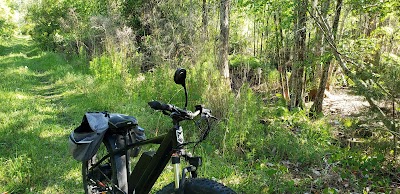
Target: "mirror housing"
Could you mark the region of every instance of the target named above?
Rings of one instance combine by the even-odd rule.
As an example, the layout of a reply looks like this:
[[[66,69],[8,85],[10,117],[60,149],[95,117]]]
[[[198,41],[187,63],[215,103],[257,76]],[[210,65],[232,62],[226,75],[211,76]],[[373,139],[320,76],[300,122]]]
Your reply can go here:
[[[182,68],[178,68],[175,72],[174,77],[174,81],[175,83],[183,86],[185,94],[185,107],[184,109],[186,110],[188,102],[188,96],[186,88],[186,70]]]
[[[174,79],[174,81],[176,84],[183,85],[181,86],[185,87],[186,71],[186,70],[182,68],[178,68],[175,72]]]

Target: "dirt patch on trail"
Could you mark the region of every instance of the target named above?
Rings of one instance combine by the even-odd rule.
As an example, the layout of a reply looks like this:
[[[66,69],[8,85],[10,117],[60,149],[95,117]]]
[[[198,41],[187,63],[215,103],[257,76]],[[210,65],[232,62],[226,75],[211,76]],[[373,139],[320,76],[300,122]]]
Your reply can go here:
[[[348,89],[335,89],[337,90],[326,91],[325,93],[325,97],[323,103],[323,109],[324,115],[328,115],[347,116],[356,115],[363,111],[369,107],[369,103],[367,102],[363,96],[358,96],[353,94],[352,95],[350,90]]]

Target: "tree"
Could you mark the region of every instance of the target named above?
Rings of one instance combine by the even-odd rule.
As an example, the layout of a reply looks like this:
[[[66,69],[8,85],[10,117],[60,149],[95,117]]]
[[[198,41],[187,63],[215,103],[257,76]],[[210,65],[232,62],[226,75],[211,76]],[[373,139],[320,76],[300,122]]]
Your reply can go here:
[[[324,64],[322,72],[320,84],[316,95],[315,100],[311,108],[311,112],[313,112],[317,114],[322,112],[322,105],[326,86],[328,81],[329,75],[329,70],[331,66],[331,62],[334,56],[330,55],[329,58],[324,61]],[[337,40],[336,39],[338,28],[339,20],[341,12],[343,0],[337,0],[336,5],[336,9],[335,16],[333,22],[331,32],[332,30],[333,41]],[[326,22],[326,21],[327,20],[323,21]],[[325,17],[320,17],[323,18]]]
[[[279,10],[274,13],[275,32],[276,48],[277,61],[276,59],[276,61],[278,64],[278,70],[280,74],[280,82],[282,93],[283,96],[286,101],[290,101],[289,93],[289,89],[287,77],[287,66],[285,60],[284,54],[282,46],[283,46],[283,31],[282,29],[280,12]]]
[[[14,30],[15,26],[11,20],[12,15],[12,11],[5,2],[0,2],[0,36],[4,37],[8,37],[12,35]]]
[[[223,77],[224,78],[226,83],[230,86],[229,65],[228,57],[229,47],[229,20],[230,4],[230,0],[221,0],[220,5],[220,43],[219,64],[219,68]]]
[[[323,18],[322,19],[320,14],[318,17],[311,14],[312,17],[317,24],[320,29],[324,32],[326,41],[329,46],[332,53],[338,63],[343,70],[344,74],[354,82],[355,87],[357,91],[362,91],[361,95],[362,94],[368,102],[370,106],[370,109],[376,113],[378,118],[393,135],[400,136],[400,133],[395,130],[397,125],[397,123],[386,115],[384,111],[379,107],[375,101],[378,96],[374,93],[377,87],[381,94],[382,93],[387,95],[395,101],[396,97],[385,89],[374,77],[374,72],[371,72],[370,69],[374,69],[367,66],[362,62],[358,63],[354,61],[348,56],[339,52],[336,42],[334,40],[333,30],[331,31],[328,25]],[[347,65],[351,65],[357,68],[357,71],[353,72]],[[394,78],[396,75],[388,76]],[[394,69],[399,67],[393,67]],[[395,69],[395,75],[397,72]],[[396,32],[392,34],[393,36]]]
[[[291,77],[291,89],[290,104],[290,108],[298,107],[303,108],[304,106],[304,66],[306,59],[306,19],[306,13],[308,4],[308,0],[302,0],[297,2],[295,9],[297,17],[295,24],[295,48],[296,56]]]
[[[208,1],[204,0],[202,2],[202,27],[203,29],[202,34],[202,38],[205,40],[209,39],[208,38],[208,29],[207,31],[208,25],[208,13],[207,2]]]

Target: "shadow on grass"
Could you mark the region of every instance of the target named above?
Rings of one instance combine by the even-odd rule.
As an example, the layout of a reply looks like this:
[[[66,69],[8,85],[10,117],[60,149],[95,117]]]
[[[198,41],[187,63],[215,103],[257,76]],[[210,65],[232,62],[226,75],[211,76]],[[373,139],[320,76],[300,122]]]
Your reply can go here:
[[[134,115],[141,113],[140,121],[148,121],[139,124],[145,128],[153,122],[148,116],[154,112],[144,113],[143,108],[148,105],[142,100],[153,96],[127,97],[125,86],[118,81],[99,84],[94,82],[92,77],[87,74],[88,68],[80,63],[67,62],[62,56],[52,53],[38,52],[36,56],[27,54],[36,48],[21,43],[14,46],[7,46],[0,56],[0,94],[0,147],[1,151],[0,158],[0,192],[17,193],[82,193],[80,163],[74,160],[68,151],[68,137],[71,131],[80,124],[83,114],[88,111],[100,111],[107,110],[111,112],[121,109]],[[159,121],[155,118],[153,124]]]
[[[13,130],[4,134],[4,129],[0,138],[0,142],[4,142],[4,146],[0,146],[5,148],[0,158],[2,165],[4,178],[1,182],[5,190],[12,193],[33,192],[43,193],[46,189],[52,192],[58,192],[73,191],[78,192],[80,187],[80,182],[77,183],[76,176],[80,174],[75,174],[75,179],[66,179],[66,175],[70,174],[71,169],[76,169],[77,163],[73,161],[67,151],[66,136],[57,132],[51,131],[52,126],[39,129],[26,130],[19,122],[13,125],[9,125],[8,128]],[[25,123],[25,126],[30,125]]]
[[[31,57],[36,56],[41,53],[41,51],[37,46],[33,44],[33,42],[26,37],[21,37],[23,38],[11,39],[4,39],[0,40],[4,43],[0,44],[0,56],[5,56],[15,53],[13,54],[23,53],[27,55],[27,57]]]
[[[71,105],[70,102],[82,102],[85,97],[80,92],[73,93],[74,87],[60,82],[69,73],[74,75],[82,74],[76,71],[72,65],[67,63],[61,56],[49,53],[36,52],[35,46],[23,43],[9,46],[0,46],[0,72],[4,72],[0,79],[0,121],[2,125],[0,129],[0,192],[19,193],[78,193],[82,191],[80,176],[80,164],[69,155],[67,143],[69,133],[79,122],[84,112],[85,107]]]

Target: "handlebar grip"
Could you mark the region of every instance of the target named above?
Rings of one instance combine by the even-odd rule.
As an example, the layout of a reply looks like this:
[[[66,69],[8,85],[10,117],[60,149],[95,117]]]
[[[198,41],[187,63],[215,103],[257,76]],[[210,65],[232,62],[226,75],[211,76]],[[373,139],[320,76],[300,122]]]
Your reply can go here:
[[[162,107],[162,106],[160,102],[156,101],[150,101],[152,102],[148,102],[148,105],[153,109],[158,110],[163,110],[161,109]]]
[[[157,101],[150,101],[152,102],[148,102],[148,105],[152,108],[156,110],[163,110],[170,111],[172,110],[172,106],[167,104],[163,104]]]

